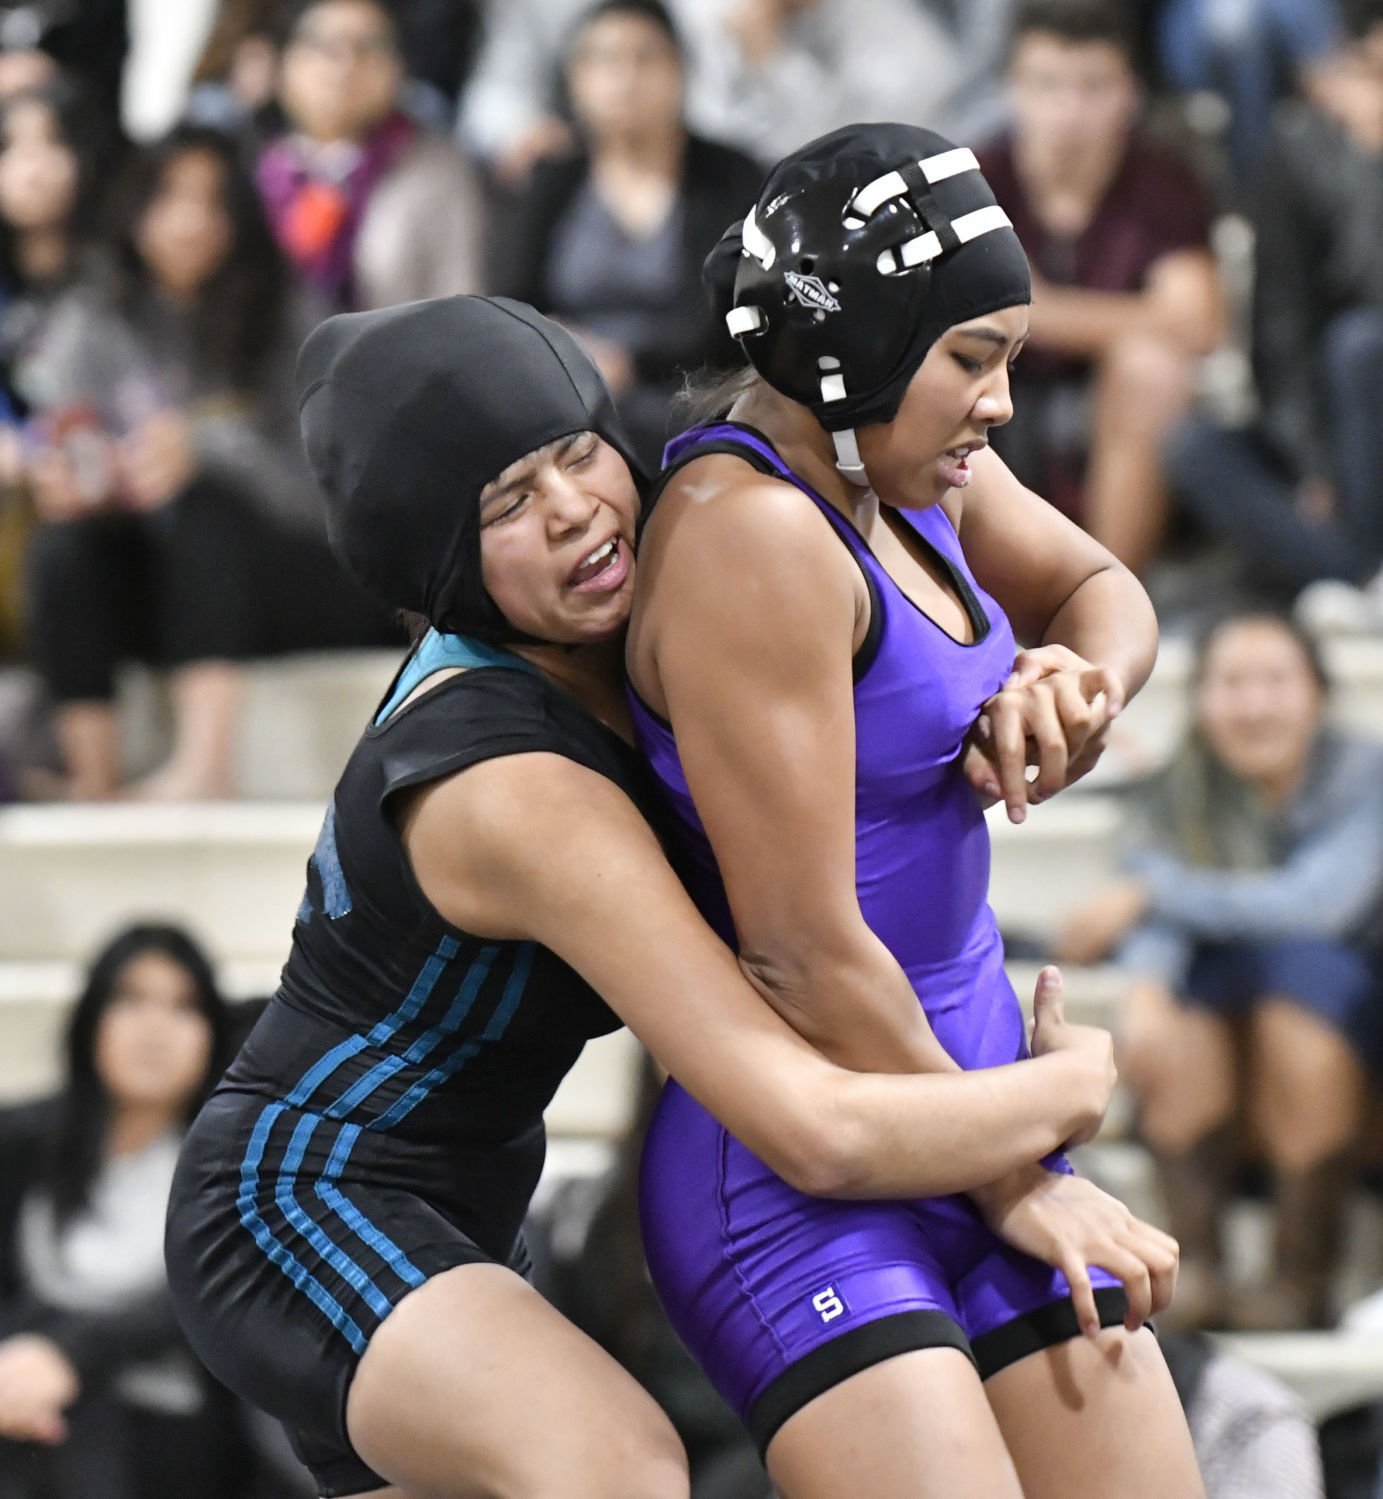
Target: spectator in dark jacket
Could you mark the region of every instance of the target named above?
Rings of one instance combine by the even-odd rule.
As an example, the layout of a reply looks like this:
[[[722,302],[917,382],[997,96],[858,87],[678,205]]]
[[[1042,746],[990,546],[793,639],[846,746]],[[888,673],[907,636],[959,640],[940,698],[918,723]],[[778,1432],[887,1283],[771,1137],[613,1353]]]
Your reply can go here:
[[[161,1243],[167,1196],[182,1134],[224,1063],[228,1016],[205,955],[182,931],[165,927],[135,926],[117,935],[95,959],[66,1031],[64,1084],[56,1098],[0,1111],[0,1499],[163,1499],[231,1495],[237,1467],[234,1429],[222,1397],[202,1374],[179,1334],[167,1293]]]
[[[1234,543],[1260,585],[1283,601],[1318,579],[1365,583],[1383,563],[1383,426],[1378,419],[1378,392],[1383,382],[1383,62],[1383,3],[1365,0],[1349,9],[1353,40],[1333,65],[1327,108],[1305,103],[1285,104],[1274,119],[1256,225],[1254,360],[1262,414],[1253,428],[1226,432],[1203,420],[1186,426],[1172,445],[1169,459],[1173,483],[1182,503],[1212,531]]]
[[[700,265],[726,227],[754,203],[762,173],[749,157],[689,133],[683,121],[683,61],[678,32],[660,0],[604,0],[579,21],[568,49],[566,80],[584,150],[575,156],[544,161],[536,167],[517,215],[512,251],[505,258],[503,290],[569,325],[585,343],[611,387],[627,429],[648,460],[657,465],[668,430],[669,408],[684,374],[709,361],[740,362],[726,332],[715,326],[700,280]]]

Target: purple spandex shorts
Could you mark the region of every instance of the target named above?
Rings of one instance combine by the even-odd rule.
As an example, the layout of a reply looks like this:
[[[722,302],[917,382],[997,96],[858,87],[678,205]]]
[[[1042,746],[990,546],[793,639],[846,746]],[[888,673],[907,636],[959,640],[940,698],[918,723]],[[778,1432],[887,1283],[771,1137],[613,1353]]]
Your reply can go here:
[[[961,1195],[901,1202],[833,1201],[810,1198],[790,1187],[740,1144],[676,1084],[667,1085],[645,1146],[641,1192],[645,1249],[656,1290],[681,1339],[764,1451],[780,1426],[812,1399],[863,1369],[903,1352],[950,1346],[970,1356],[981,1378],[1080,1333],[1064,1275],[1002,1243]],[[1103,1325],[1121,1324],[1127,1308],[1124,1292],[1115,1278],[1097,1269],[1091,1271]]]

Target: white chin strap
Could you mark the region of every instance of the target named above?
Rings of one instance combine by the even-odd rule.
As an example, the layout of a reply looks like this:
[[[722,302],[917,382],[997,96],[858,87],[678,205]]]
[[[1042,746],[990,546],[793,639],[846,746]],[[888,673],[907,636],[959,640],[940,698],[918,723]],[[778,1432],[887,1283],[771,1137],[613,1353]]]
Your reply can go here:
[[[831,432],[836,455],[836,467],[851,483],[866,488],[870,483],[860,454],[854,428]],[[847,391],[838,359],[824,355],[819,361],[821,401],[828,404],[845,399]]]
[[[868,487],[870,482],[859,451],[855,430],[851,428],[831,433],[836,455],[836,468],[852,483],[861,487]]]

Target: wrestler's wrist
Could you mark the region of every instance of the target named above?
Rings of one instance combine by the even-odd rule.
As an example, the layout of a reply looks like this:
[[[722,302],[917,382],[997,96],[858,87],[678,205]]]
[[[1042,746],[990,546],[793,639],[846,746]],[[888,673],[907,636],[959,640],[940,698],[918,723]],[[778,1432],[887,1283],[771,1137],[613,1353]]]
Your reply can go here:
[[[973,1189],[967,1194],[986,1222],[992,1226],[1002,1221],[1019,1201],[1041,1185],[1048,1172],[1040,1163],[1032,1163],[1014,1169],[995,1181]]]

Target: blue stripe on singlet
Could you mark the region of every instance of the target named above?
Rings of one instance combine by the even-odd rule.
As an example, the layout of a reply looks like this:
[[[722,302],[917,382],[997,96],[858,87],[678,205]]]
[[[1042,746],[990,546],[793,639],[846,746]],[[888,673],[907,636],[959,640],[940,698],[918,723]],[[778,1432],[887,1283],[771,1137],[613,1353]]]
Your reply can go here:
[[[365,1334],[346,1310],[273,1234],[259,1213],[257,1205],[258,1172],[270,1131],[275,1121],[284,1110],[284,1104],[274,1104],[263,1110],[257,1122],[242,1165],[241,1186],[237,1201],[241,1219],[267,1257],[321,1310],[348,1341],[357,1354],[363,1354],[367,1344]]]
[[[445,936],[425,964],[401,1006],[364,1036],[356,1035],[336,1047],[311,1068],[283,1102],[268,1105],[258,1117],[241,1169],[241,1187],[236,1201],[241,1220],[268,1258],[317,1306],[360,1354],[368,1343],[362,1330],[346,1310],[273,1233],[258,1210],[259,1172],[274,1123],[290,1107],[301,1107],[327,1078],[349,1059],[371,1044],[383,1044],[421,1010],[450,958],[461,949],[458,940]]]

